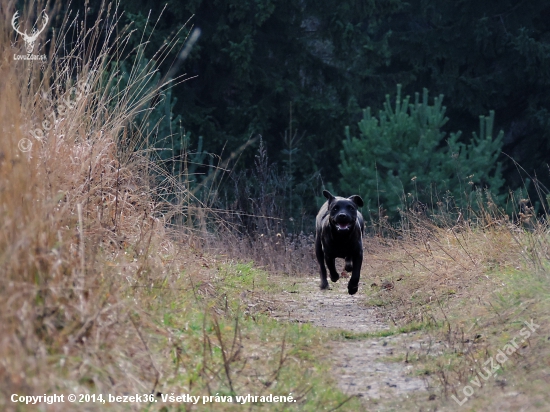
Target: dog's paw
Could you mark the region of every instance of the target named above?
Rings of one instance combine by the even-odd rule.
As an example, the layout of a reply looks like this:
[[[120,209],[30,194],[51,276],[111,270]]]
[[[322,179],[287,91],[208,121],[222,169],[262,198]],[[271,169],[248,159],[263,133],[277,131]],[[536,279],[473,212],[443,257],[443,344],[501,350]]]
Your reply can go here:
[[[327,290],[329,289],[329,285],[328,282],[324,281],[326,282],[321,282],[320,287],[321,290]]]
[[[348,283],[348,291],[350,295],[354,295],[358,290],[358,285],[349,285]]]
[[[331,273],[330,276],[332,282],[337,282],[339,280],[340,276],[338,273]]]

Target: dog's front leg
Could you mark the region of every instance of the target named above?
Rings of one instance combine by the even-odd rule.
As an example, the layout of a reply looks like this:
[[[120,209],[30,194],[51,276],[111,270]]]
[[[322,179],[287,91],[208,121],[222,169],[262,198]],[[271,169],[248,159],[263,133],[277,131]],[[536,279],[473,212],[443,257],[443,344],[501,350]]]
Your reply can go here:
[[[348,291],[351,296],[356,293],[358,289],[358,285],[360,277],[360,272],[362,264],[363,256],[362,252],[353,258],[353,264],[352,275],[348,284]]]
[[[327,279],[327,273],[324,261],[325,261],[325,258],[320,237],[319,236],[316,238],[315,247],[316,255],[320,268],[320,281],[321,279],[320,288],[323,289],[328,289],[329,285]]]
[[[336,270],[335,263],[335,257],[325,255],[325,259],[327,266],[329,270],[330,276],[332,282],[337,282],[340,277],[340,276]]]

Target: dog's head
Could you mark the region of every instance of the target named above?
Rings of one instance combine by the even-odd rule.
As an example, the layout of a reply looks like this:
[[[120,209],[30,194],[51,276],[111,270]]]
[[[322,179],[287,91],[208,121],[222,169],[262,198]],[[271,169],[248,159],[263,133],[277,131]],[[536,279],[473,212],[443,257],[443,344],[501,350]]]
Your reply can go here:
[[[351,231],[355,226],[357,218],[358,208],[363,206],[363,201],[361,197],[357,195],[353,195],[348,198],[345,198],[337,196],[336,197],[326,190],[324,190],[323,194],[328,200],[329,219],[331,224],[337,231],[342,232]]]

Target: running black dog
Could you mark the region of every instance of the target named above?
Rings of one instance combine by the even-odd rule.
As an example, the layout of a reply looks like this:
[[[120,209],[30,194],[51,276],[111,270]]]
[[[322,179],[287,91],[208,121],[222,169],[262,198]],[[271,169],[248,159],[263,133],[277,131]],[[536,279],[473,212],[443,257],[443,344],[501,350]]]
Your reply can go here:
[[[364,205],[361,196],[355,195],[345,198],[333,195],[324,189],[323,194],[328,200],[321,208],[316,218],[316,232],[315,247],[317,259],[320,265],[321,289],[328,289],[327,273],[325,263],[328,267],[332,281],[336,282],[340,276],[335,269],[335,258],[345,258],[345,270],[352,273],[348,286],[348,291],[350,295],[357,293],[363,256],[362,238],[364,227],[364,221],[362,215],[357,209]]]

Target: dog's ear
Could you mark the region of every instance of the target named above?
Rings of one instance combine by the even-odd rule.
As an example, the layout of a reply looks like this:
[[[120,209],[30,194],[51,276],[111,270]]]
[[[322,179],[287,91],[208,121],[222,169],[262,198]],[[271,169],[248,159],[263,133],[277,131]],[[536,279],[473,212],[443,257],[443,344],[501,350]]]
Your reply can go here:
[[[335,197],[327,190],[323,190],[323,192],[322,192],[325,197],[329,200],[329,204]]]
[[[358,195],[353,195],[348,198],[348,199],[355,203],[358,207],[362,207],[364,204],[362,198]]]

